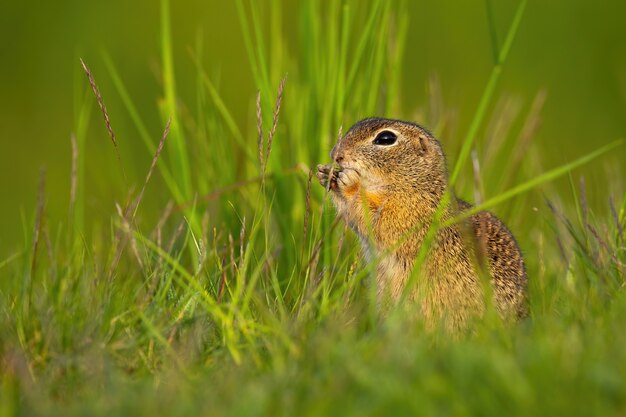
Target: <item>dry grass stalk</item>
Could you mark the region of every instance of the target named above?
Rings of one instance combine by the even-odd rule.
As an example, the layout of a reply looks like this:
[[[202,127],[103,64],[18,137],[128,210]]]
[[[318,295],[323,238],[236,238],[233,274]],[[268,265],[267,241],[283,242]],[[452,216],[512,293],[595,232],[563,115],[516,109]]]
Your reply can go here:
[[[128,219],[125,215],[120,205],[117,202],[115,205],[118,214],[122,222],[122,228],[131,244],[131,249],[141,269],[143,270],[143,263],[140,256],[136,240],[133,235],[132,228]],[[118,255],[116,256],[116,260],[115,264],[119,263],[119,256],[121,256],[122,249],[124,245],[120,244],[118,251]]]
[[[169,133],[170,129],[171,121],[170,117],[167,122],[161,138],[152,160],[151,165],[148,172],[142,188],[134,204],[133,214],[133,218],[134,218],[138,207],[143,197],[145,190],[150,179],[160,155],[163,149],[165,141]]]
[[[265,171],[267,163],[269,159],[273,140],[277,126],[284,90],[286,80],[286,76],[282,78],[282,79],[279,85],[275,107],[273,115],[273,119],[272,126],[268,134],[267,143],[267,148],[264,159],[263,171]]]
[[[261,99],[261,95],[260,91],[257,92],[256,105],[257,131],[258,135],[258,152],[260,167],[262,171],[264,168],[263,143],[263,133],[262,116]]]
[[[231,274],[233,277],[236,276],[237,272],[237,266],[235,262],[234,251],[234,241],[233,237],[231,233],[230,232],[228,236],[229,250],[230,264]]]
[[[124,176],[124,180],[126,181],[125,173],[121,164],[121,157],[119,151],[115,133],[113,131],[108,113],[101,94],[93,76],[89,68],[81,58],[80,60],[82,67],[88,78],[89,83],[94,94],[99,107],[103,115],[106,127],[112,142],[115,149],[116,155]]]
[[[123,253],[127,240],[131,236],[127,232],[126,225],[129,214],[132,208],[132,202],[125,204],[125,208],[123,211],[121,207],[116,201],[115,206],[121,221],[121,227],[116,230],[113,248],[115,248],[113,260],[109,266],[108,279],[112,280]],[[127,200],[131,200],[129,192]]]
[[[78,173],[78,146],[76,137],[73,132],[70,137],[71,147],[71,174],[70,195],[69,208],[70,218],[73,216],[76,198],[77,189]]]
[[[239,269],[239,270],[243,269],[243,265],[245,252],[244,243],[246,228],[245,230],[245,226],[246,220],[245,215],[242,220],[242,225],[240,231],[239,242],[240,246],[239,248],[240,252]]]

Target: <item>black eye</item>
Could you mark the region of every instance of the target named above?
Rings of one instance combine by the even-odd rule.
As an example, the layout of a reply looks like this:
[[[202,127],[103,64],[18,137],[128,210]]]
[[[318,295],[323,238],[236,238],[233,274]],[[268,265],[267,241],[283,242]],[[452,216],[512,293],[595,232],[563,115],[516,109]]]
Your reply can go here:
[[[397,135],[390,131],[381,131],[376,137],[373,142],[374,144],[379,145],[391,145],[395,143],[397,139]]]

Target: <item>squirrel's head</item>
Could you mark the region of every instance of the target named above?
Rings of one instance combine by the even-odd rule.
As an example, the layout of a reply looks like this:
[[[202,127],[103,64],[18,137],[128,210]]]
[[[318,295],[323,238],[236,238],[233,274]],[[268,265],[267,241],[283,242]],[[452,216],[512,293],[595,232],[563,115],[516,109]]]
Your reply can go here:
[[[436,198],[441,197],[447,185],[447,174],[445,158],[439,143],[429,132],[417,124],[396,120],[380,118],[367,118],[353,125],[331,152],[331,158],[343,169],[354,169],[366,181],[374,186],[398,189],[409,188],[420,194]]]

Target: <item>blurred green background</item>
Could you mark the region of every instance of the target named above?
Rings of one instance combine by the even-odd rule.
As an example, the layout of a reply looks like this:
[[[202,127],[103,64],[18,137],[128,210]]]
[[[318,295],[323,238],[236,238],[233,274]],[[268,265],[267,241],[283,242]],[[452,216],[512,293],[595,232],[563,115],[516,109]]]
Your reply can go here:
[[[4,2],[0,19],[0,128],[1,152],[0,255],[4,256],[25,242],[23,217],[31,220],[36,204],[39,167],[46,167],[48,212],[51,219],[66,219],[69,195],[71,158],[70,135],[75,126],[75,98],[78,85],[83,92],[87,83],[79,63],[80,56],[89,64],[98,82],[116,132],[134,132],[134,127],[113,86],[102,57],[105,51],[116,65],[156,142],[163,128],[157,104],[162,95],[159,40],[160,18],[158,1],[106,2],[57,1],[53,2]],[[542,125],[534,138],[542,162],[547,168],[564,163],[626,134],[626,1],[530,1],[502,76],[496,97],[510,99],[526,113],[538,91],[546,90],[547,98],[541,114]],[[428,105],[428,82],[437,79],[445,109],[452,111],[457,128],[448,134],[461,136],[466,132],[493,63],[484,1],[449,1],[408,3],[410,18],[401,89],[403,107],[398,118],[410,118]],[[171,3],[172,31],[179,96],[194,97],[197,72],[189,51],[201,40],[204,46],[203,65],[218,84],[220,93],[244,132],[249,132],[251,146],[255,146],[253,106],[256,88],[253,82],[234,2],[178,0]],[[93,110],[86,148],[86,204],[91,216],[111,217],[113,200],[124,199],[125,191],[116,158],[99,113]],[[607,182],[607,176],[623,176],[626,151],[623,147],[585,168],[590,200],[606,203],[607,192],[622,195],[623,190],[611,190],[606,187],[623,185],[623,179]],[[152,159],[138,137],[118,136],[124,168],[131,184],[141,184]],[[283,32],[292,51],[299,47],[295,2],[283,2]],[[518,2],[510,0],[493,1],[500,43]],[[161,207],[169,196],[151,193]],[[261,7],[263,21],[268,32],[268,8]],[[287,86],[284,99],[292,100]],[[290,138],[290,140],[316,140],[312,138]],[[454,149],[447,152],[454,159]]]

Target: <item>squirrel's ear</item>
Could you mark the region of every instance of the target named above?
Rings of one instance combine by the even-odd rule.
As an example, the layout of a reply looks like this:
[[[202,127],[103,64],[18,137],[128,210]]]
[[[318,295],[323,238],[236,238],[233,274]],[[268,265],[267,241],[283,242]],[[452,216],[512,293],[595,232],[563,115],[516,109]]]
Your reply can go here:
[[[428,137],[422,134],[421,133],[418,137],[417,141],[416,146],[417,149],[419,154],[422,155],[429,152],[431,144],[430,145],[429,139]]]

